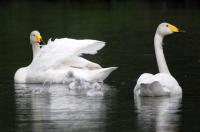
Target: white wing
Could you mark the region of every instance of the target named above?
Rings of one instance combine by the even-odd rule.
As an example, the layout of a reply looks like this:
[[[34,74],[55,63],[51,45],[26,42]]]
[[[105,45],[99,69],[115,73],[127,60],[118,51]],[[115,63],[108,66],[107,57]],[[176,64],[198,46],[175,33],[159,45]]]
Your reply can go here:
[[[47,45],[43,46],[38,54],[34,59],[31,65],[31,67],[35,69],[36,70],[47,70],[51,68],[56,69],[69,66],[76,67],[84,68],[87,66],[92,67],[96,67],[101,68],[100,65],[97,64],[89,61],[81,57],[79,57],[83,54],[96,54],[98,50],[99,50],[105,46],[105,42],[95,40],[83,39],[85,40],[80,40],[65,38],[61,38],[63,39],[56,39],[53,41],[50,40]]]
[[[68,52],[68,54],[76,55],[79,56],[83,54],[96,54],[98,50],[99,50],[105,46],[105,42],[101,41],[87,39],[79,40],[66,38],[62,38],[60,39],[56,39],[53,41],[49,40],[48,43],[48,47],[50,44],[52,48],[53,47],[60,51],[64,50],[64,53]]]

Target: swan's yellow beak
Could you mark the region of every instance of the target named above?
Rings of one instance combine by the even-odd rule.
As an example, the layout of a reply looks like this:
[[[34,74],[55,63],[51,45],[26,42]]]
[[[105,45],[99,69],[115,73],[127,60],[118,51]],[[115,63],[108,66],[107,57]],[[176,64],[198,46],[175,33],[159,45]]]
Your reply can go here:
[[[35,37],[36,42],[39,43],[41,42],[41,38],[42,38],[40,34],[37,34]]]
[[[172,25],[169,25],[168,28],[173,32],[180,32],[180,30],[176,27]]]

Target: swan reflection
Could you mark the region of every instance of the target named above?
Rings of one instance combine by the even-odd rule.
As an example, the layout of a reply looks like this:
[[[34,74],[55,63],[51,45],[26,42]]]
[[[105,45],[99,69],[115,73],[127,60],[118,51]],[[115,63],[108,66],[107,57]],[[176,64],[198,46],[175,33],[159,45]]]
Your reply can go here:
[[[66,130],[70,131],[79,130],[84,130],[86,129],[95,131],[99,129],[99,128],[104,129],[105,124],[106,112],[106,102],[104,101],[104,97],[114,93],[111,87],[104,84],[101,90],[104,94],[104,96],[100,96],[90,97],[87,96],[88,89],[83,89],[71,90],[67,88],[63,85],[54,84],[47,87],[42,86],[44,85],[36,84],[16,84],[15,87],[17,115],[17,120],[21,126],[17,126],[17,129],[25,131],[30,130],[30,126],[33,131],[41,131],[45,130],[62,131]],[[34,93],[39,90],[41,90],[39,95]]]
[[[150,131],[150,130],[158,132],[174,132],[178,131],[180,116],[179,114],[180,110],[180,106],[182,98],[182,96],[170,97],[135,97],[137,96],[134,97],[136,108],[137,108],[138,118],[138,125],[140,129],[143,129],[140,131]]]

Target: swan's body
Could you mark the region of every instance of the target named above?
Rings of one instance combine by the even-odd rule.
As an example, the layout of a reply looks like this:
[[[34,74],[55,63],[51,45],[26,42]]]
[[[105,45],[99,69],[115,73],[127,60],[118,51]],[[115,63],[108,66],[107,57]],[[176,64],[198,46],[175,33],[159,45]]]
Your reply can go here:
[[[87,60],[81,57],[82,54],[96,54],[98,50],[99,50],[105,46],[105,43],[101,41],[91,40],[78,40],[65,38],[61,39],[57,39],[53,41],[50,40],[47,45],[44,45],[41,49],[39,44],[41,37],[38,31],[32,31],[30,38],[31,42],[33,51],[33,59],[30,65],[26,67],[21,68],[17,70],[14,77],[15,83],[42,83],[46,81],[50,81],[54,83],[61,83],[68,73],[73,73],[73,75],[81,79],[88,81],[102,81],[107,78],[112,71],[116,69],[116,67],[102,68],[100,65]]]
[[[147,73],[142,74],[137,81],[137,83],[134,89],[134,94],[137,96],[168,96],[182,94],[182,90],[175,78],[171,75],[167,66],[164,55],[162,46],[163,44],[163,39],[165,35],[171,34],[174,32],[179,32],[178,28],[177,28],[174,26],[167,23],[163,23],[158,26],[154,39],[154,45],[157,62],[159,71],[159,73],[154,75]]]

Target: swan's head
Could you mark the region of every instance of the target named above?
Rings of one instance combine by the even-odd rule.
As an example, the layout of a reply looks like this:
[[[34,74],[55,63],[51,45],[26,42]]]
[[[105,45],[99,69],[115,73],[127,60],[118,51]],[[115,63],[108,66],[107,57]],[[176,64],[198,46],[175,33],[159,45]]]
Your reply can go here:
[[[36,31],[32,31],[30,34],[30,43],[33,44],[39,44],[37,45],[42,44],[43,44],[43,41],[41,36],[39,32],[35,30]]]
[[[163,36],[168,35],[174,33],[181,32],[177,27],[168,23],[161,23],[158,27],[156,32],[160,35]]]

